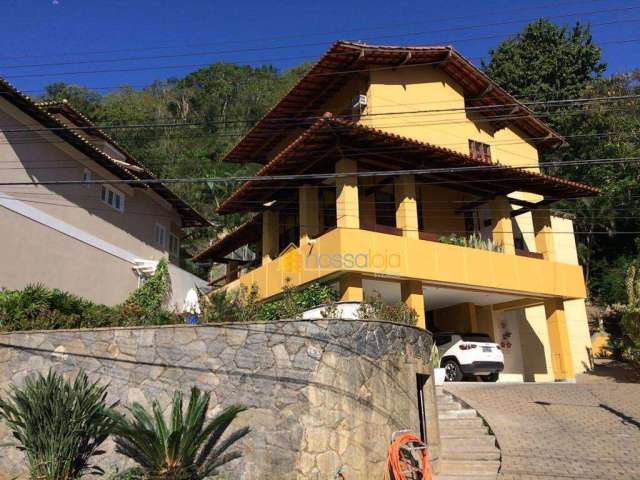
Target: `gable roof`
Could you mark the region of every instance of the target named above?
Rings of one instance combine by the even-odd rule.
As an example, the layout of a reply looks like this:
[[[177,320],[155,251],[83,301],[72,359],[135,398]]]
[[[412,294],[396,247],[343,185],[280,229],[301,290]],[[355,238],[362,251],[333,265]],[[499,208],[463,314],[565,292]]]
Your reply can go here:
[[[53,112],[58,108],[63,108],[69,112],[73,112],[80,123],[80,127],[95,127],[92,122],[65,102],[55,102],[48,104],[38,104],[18,90],[5,80],[0,77],[0,97],[6,100],[29,115],[39,123],[66,142],[93,160],[118,178],[125,180],[157,180],[155,174],[98,128],[90,129],[91,133],[100,136],[116,147],[126,158],[126,162],[115,158],[90,143],[91,142],[55,117]],[[173,206],[181,218],[183,227],[196,227],[209,226],[210,222],[166,186],[161,183],[152,183],[138,188],[148,188],[152,190]],[[62,107],[63,103],[67,106]]]
[[[366,73],[369,69],[387,69],[416,67],[428,65],[441,69],[464,89],[467,107],[484,107],[481,114],[490,117],[501,116],[503,125],[509,124],[518,127],[540,147],[548,148],[561,144],[564,140],[561,135],[535,116],[534,112],[518,101],[450,46],[387,46],[341,41],[337,41],[280,101],[226,154],[224,161],[266,163],[265,157],[272,148],[285,138],[290,131],[300,124],[308,126],[315,120],[308,117],[320,108],[325,101],[341,89],[356,72]]]
[[[476,158],[453,150],[359,124],[332,117],[330,113],[326,113],[259,171],[256,175],[265,177],[297,173],[321,160],[324,153],[331,151],[338,138],[342,150],[352,146],[360,152],[390,151],[395,153],[392,160],[400,161],[413,168],[438,168],[451,169],[432,175],[444,184],[448,183],[450,188],[461,188],[459,184],[470,183],[476,188],[480,187],[495,195],[506,194],[515,191],[523,191],[540,194],[555,199],[583,197],[598,195],[599,189],[587,185],[535,172],[530,169],[513,167]],[[218,207],[217,213],[224,214],[259,210],[262,201],[273,196],[276,191],[284,185],[296,184],[295,180],[266,179],[247,181]],[[465,173],[455,172],[456,167],[481,167]],[[364,161],[365,157],[360,153],[359,160]],[[393,170],[393,165],[388,161],[388,168]],[[302,178],[298,183],[308,181]]]

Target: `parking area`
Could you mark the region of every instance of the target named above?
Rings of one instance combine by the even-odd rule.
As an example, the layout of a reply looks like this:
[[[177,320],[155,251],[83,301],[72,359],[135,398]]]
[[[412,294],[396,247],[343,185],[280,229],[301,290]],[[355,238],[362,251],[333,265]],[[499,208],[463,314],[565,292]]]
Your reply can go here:
[[[634,383],[637,373],[610,366],[599,366],[593,374],[580,374],[576,383],[522,384],[447,383],[445,389],[473,407],[483,416],[493,431],[501,448],[502,464],[499,478],[504,480],[597,479],[640,479],[640,383]]]

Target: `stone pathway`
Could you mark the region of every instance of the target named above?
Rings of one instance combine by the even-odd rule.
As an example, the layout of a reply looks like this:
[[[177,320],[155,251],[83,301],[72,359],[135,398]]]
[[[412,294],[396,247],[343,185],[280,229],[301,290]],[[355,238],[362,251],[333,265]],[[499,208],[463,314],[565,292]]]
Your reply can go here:
[[[622,383],[591,375],[582,375],[576,384],[492,384],[470,383],[446,384],[445,390],[450,391],[479,412],[495,434],[502,454],[502,462],[499,479],[506,480],[599,479],[616,480],[640,479],[640,384]]]

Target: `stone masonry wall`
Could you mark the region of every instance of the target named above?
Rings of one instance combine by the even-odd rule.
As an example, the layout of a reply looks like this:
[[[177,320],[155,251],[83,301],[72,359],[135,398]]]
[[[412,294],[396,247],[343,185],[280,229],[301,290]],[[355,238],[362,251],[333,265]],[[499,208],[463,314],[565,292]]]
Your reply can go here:
[[[10,383],[21,384],[27,375],[52,368],[71,377],[82,367],[93,380],[109,383],[110,398],[125,404],[136,401],[147,405],[155,398],[165,410],[176,387],[186,391],[194,384],[212,392],[212,404],[218,408],[238,402],[249,407],[234,426],[250,425],[253,431],[239,444],[244,456],[225,467],[225,478],[244,479],[332,479],[340,468],[348,479],[382,478],[384,462],[391,432],[403,429],[418,430],[416,373],[427,374],[431,339],[429,332],[410,327],[380,322],[322,320],[256,323],[15,333],[0,335],[0,387],[4,391]],[[25,472],[21,454],[13,447],[0,447],[0,480]],[[99,464],[108,471],[126,464],[108,445],[109,452]],[[12,441],[3,424],[0,428],[0,444]]]

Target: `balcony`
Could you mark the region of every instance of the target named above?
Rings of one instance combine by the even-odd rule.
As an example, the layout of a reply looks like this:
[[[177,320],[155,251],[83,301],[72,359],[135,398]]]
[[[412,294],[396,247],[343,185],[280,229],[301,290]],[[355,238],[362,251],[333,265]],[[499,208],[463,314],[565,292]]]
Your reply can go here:
[[[263,297],[279,294],[285,284],[298,285],[322,279],[329,280],[344,273],[353,272],[368,276],[418,280],[426,284],[441,285],[454,285],[485,290],[508,292],[532,296],[553,296],[565,298],[583,298],[586,294],[581,266],[555,262],[531,257],[530,253],[515,255],[457,246],[438,242],[428,233],[417,239],[404,237],[391,227],[375,226],[376,232],[366,228],[371,226],[365,224],[360,230],[337,228],[325,232],[312,242],[301,247],[291,248],[275,259],[241,275],[236,282],[248,286],[257,284]]]

